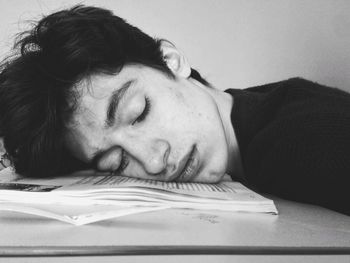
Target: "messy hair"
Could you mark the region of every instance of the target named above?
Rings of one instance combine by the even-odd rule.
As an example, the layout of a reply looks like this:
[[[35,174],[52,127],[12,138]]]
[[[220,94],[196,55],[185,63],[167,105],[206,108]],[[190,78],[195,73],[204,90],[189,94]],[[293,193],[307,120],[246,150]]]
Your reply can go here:
[[[96,73],[117,74],[128,63],[138,63],[155,68],[173,77],[171,72],[164,61],[160,46],[160,40],[151,37],[108,10],[100,8],[79,5],[72,8],[54,13],[42,18],[39,22],[35,23],[32,29],[21,34],[15,43],[14,50],[17,54],[3,61],[0,67],[0,135],[3,139],[6,150],[16,171],[21,174],[34,177],[45,177],[72,172],[76,170],[86,168],[86,165],[75,159],[67,150],[64,145],[64,137],[67,131],[67,125],[75,109],[78,96],[75,86],[82,79]],[[192,68],[191,76],[204,84],[209,84]]]

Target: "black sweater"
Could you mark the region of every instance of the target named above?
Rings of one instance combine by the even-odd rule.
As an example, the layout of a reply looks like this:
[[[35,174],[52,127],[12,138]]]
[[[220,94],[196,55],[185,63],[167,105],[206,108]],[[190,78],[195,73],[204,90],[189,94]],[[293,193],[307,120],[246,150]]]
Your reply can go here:
[[[244,173],[248,186],[252,187],[259,191],[276,195],[291,200],[319,205],[350,215],[350,94],[338,89],[326,87],[300,78],[295,78],[289,80],[241,90],[227,90],[234,98],[234,104],[231,116],[232,123],[237,137],[243,164]]]

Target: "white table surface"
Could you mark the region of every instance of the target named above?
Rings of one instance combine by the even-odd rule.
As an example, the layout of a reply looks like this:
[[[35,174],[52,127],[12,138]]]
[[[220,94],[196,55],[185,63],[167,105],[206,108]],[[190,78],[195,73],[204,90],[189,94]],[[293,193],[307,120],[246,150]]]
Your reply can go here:
[[[234,259],[238,262],[297,262],[301,259],[305,262],[328,262],[336,257],[337,262],[350,262],[350,216],[343,215],[320,207],[292,202],[273,198],[280,213],[278,216],[267,214],[232,213],[206,211],[178,210],[167,210],[127,216],[120,218],[112,219],[78,227],[54,220],[11,212],[0,212],[0,262],[54,262],[66,260],[70,262],[115,262],[116,258],[122,262],[219,262],[230,262]]]

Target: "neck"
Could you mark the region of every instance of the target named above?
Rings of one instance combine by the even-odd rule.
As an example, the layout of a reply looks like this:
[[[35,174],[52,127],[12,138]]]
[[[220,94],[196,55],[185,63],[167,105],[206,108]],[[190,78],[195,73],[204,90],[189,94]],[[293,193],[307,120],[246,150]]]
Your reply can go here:
[[[226,141],[228,146],[228,162],[227,166],[226,171],[231,177],[237,180],[244,180],[243,170],[239,148],[233,125],[231,121],[231,113],[234,106],[234,101],[233,97],[229,94],[217,89],[203,86],[201,83],[199,83],[213,98],[216,102],[217,107],[220,114],[226,137]]]
[[[226,171],[231,177],[237,180],[243,180],[243,169],[242,165],[240,152],[237,139],[231,119],[231,113],[234,106],[234,98],[229,94],[219,90],[216,90],[220,99],[217,102],[218,107],[222,120],[226,137],[228,148],[228,163]]]

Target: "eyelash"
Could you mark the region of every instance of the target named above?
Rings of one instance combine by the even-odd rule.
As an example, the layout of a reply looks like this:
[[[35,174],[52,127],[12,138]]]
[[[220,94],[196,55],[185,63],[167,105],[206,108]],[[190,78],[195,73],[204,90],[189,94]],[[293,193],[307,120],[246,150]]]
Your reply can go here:
[[[142,112],[132,124],[134,125],[135,123],[143,121],[147,116],[151,107],[151,103],[148,97],[145,97],[145,107]],[[118,175],[122,173],[127,166],[128,166],[129,162],[128,158],[127,158],[124,150],[123,149],[122,156],[122,160],[117,170],[112,173]]]
[[[148,114],[150,110],[151,105],[150,101],[148,97],[145,97],[145,106],[143,111],[133,123],[134,124],[138,122],[140,122],[144,120]],[[122,153],[122,158],[121,163],[117,170],[112,173],[115,174],[120,175],[127,166],[129,162],[127,158],[124,149]]]
[[[133,123],[133,125],[136,123],[143,121],[147,116],[150,110],[151,105],[150,101],[148,97],[145,97],[145,106],[143,111]]]

